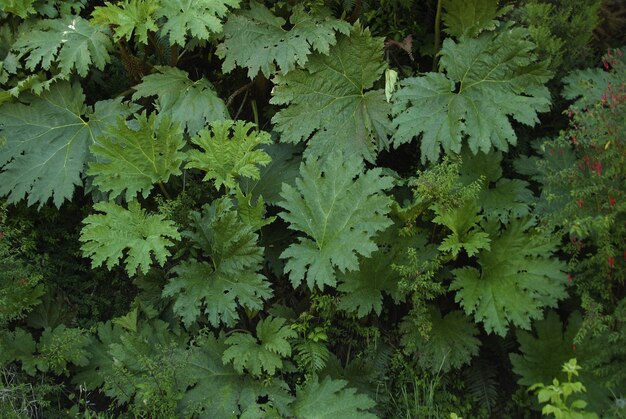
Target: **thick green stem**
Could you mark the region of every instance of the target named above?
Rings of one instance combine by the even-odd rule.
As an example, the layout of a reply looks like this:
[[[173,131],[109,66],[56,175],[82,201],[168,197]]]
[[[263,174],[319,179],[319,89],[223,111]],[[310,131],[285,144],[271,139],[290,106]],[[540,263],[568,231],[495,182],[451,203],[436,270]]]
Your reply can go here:
[[[164,184],[162,182],[158,182],[158,184],[164,196],[169,200],[171,200],[171,198],[169,194],[165,188]]]

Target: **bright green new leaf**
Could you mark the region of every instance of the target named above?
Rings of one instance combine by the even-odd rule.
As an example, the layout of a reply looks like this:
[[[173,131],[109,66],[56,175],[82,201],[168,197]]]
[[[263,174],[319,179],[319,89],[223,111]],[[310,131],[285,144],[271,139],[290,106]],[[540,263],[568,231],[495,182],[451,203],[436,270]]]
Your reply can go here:
[[[481,270],[471,267],[463,267],[453,271],[455,278],[450,287],[456,294],[456,299],[468,315],[473,314],[476,322],[483,322],[485,329],[488,333],[494,332],[501,336],[505,336],[510,323],[522,329],[529,329],[533,319],[542,318],[544,307],[555,307],[557,302],[567,296],[565,289],[566,279],[566,265],[559,260],[549,258],[559,242],[546,236],[534,235],[526,231],[523,220],[513,220],[505,231],[497,238],[497,226],[486,229],[492,239],[490,251],[482,250],[477,257]]]
[[[41,20],[27,30],[23,31],[13,46],[13,50],[18,51],[20,57],[26,56],[26,67],[32,71],[36,70],[39,66],[46,70],[50,70],[53,64],[57,64],[61,75],[67,78],[74,69],[80,76],[85,77],[92,66],[102,71],[110,60],[109,51],[113,45],[105,27],[91,24],[79,16],[71,15],[61,19],[47,20]]]
[[[308,380],[305,386],[298,388],[296,400],[293,405],[295,417],[305,419],[373,419],[377,417],[367,411],[375,406],[375,402],[367,396],[362,394],[358,394],[355,389],[350,387],[346,388],[347,381],[343,380],[334,380],[327,376],[319,383],[318,378],[319,377],[315,376]]]
[[[504,12],[498,10],[498,0],[445,0],[443,3],[444,12],[441,19],[447,28],[443,30],[450,35],[458,37],[465,35],[471,37],[476,37],[483,29],[494,29],[498,21],[494,20]]]
[[[272,120],[283,142],[296,143],[308,140],[307,154],[326,155],[336,149],[342,150],[346,155],[357,154],[372,162],[379,151],[387,148],[388,142],[390,105],[386,101],[383,90],[370,90],[381,77],[386,67],[383,57],[383,40],[371,36],[369,30],[355,26],[350,37],[342,35],[338,37],[337,44],[331,48],[328,55],[318,54],[312,55],[305,69],[292,71],[285,75],[276,75],[274,93],[271,103],[279,105],[290,105],[277,113]]]
[[[336,269],[343,272],[357,270],[359,266],[359,256],[370,257],[378,248],[373,237],[393,223],[386,215],[390,210],[391,199],[382,192],[392,186],[392,178],[382,175],[380,167],[364,172],[363,163],[358,157],[345,155],[340,152],[333,152],[323,163],[318,158],[308,158],[302,165],[295,187],[283,183],[281,196],[284,200],[278,203],[284,210],[279,215],[290,224],[290,229],[304,233],[296,243],[290,245],[281,255],[281,259],[286,259],[285,272],[288,273],[293,286],[297,287],[305,278],[309,288],[316,286],[322,290],[325,285],[336,286]]]
[[[410,314],[404,319],[400,327],[403,333],[402,342],[407,350],[419,352],[418,362],[421,367],[434,373],[440,372],[445,373],[453,369],[457,369],[470,362],[473,357],[479,353],[480,340],[475,336],[479,333],[476,326],[460,311],[453,311],[442,317],[437,308],[432,305],[428,310],[428,319],[432,326],[427,339],[423,336],[415,326]]]
[[[461,206],[452,208],[446,208],[440,205],[435,204],[432,208],[436,215],[433,219],[434,223],[446,226],[453,233],[446,237],[439,247],[440,251],[449,251],[456,258],[461,250],[464,248],[468,256],[475,256],[481,249],[490,250],[490,244],[491,240],[488,234],[480,230],[478,223],[483,217],[477,214],[480,209],[475,201],[471,200]]]
[[[83,220],[85,225],[81,231],[80,240],[83,244],[81,248],[84,256],[92,258],[92,267],[96,267],[105,262],[108,269],[112,269],[115,265],[119,264],[121,259],[125,259],[125,268],[129,275],[134,275],[138,267],[143,273],[147,273],[154,257],[161,267],[170,255],[167,248],[175,244],[172,240],[180,240],[181,237],[172,221],[166,220],[164,216],[159,214],[147,214],[136,201],[128,202],[128,210],[112,202],[101,202],[94,204],[94,209],[102,213],[90,215]]]
[[[167,117],[162,118],[159,124],[154,113],[149,118],[144,114],[140,114],[133,120],[127,123],[122,117],[118,118],[117,125],[110,125],[91,147],[91,151],[97,160],[89,163],[88,174],[94,176],[93,182],[102,192],[110,192],[111,200],[125,192],[125,200],[130,201],[134,199],[139,191],[145,199],[149,194],[155,183],[160,182],[166,183],[172,175],[181,175],[180,167],[186,155],[180,151],[185,144],[182,129],[176,124],[172,125]]]
[[[126,0],[115,4],[108,1],[105,2],[105,6],[97,6],[92,14],[92,22],[101,25],[113,27],[115,41],[122,39],[129,41],[134,34],[140,43],[148,45],[148,32],[156,32],[158,29],[155,14],[161,6],[160,2],[149,0]]]
[[[327,13],[307,13],[303,5],[295,5],[290,18],[290,29],[283,29],[287,22],[283,18],[276,16],[262,4],[251,1],[249,10],[243,10],[230,16],[224,27],[224,42],[218,46],[217,55],[224,60],[223,71],[231,72],[237,65],[248,68],[248,76],[253,79],[260,70],[267,78],[275,72],[274,63],[284,75],[294,69],[296,65],[305,66],[311,53],[316,51],[322,54],[329,54],[329,48],[336,43],[336,31],[347,36],[350,32],[350,26],[347,22],[335,19]]]
[[[450,38],[445,40],[441,52],[440,64],[445,73],[428,73],[423,76],[408,78],[401,82],[402,87],[394,96],[393,112],[395,116],[393,123],[397,130],[393,138],[396,144],[406,143],[422,133],[421,144],[422,160],[438,161],[441,148],[447,153],[460,153],[465,138],[472,153],[487,152],[494,148],[506,151],[509,144],[515,145],[517,138],[510,121],[509,117],[520,123],[531,126],[538,122],[537,113],[549,110],[550,94],[544,85],[551,75],[544,69],[545,65],[535,63],[533,54],[534,44],[527,39],[527,30],[516,28],[493,34],[486,33],[475,39],[461,37],[457,43]]]
[[[33,14],[36,12],[33,6],[34,0],[0,0],[0,12],[11,13],[20,17],[24,19],[28,17],[29,14]]]
[[[205,77],[195,81],[190,80],[186,72],[177,68],[164,66],[155,66],[156,73],[145,76],[140,84],[134,87],[136,91],[133,95],[133,100],[154,96],[157,96],[156,107],[161,115],[168,115],[174,122],[178,122],[184,125],[190,135],[194,135],[208,123],[227,119],[229,114],[225,104],[217,95],[213,86]]]
[[[194,212],[191,218],[194,231],[185,233],[192,241],[196,249],[205,257],[210,258],[210,263],[192,260],[185,262],[174,269],[176,275],[164,288],[162,295],[175,298],[173,309],[176,314],[182,318],[184,324],[190,325],[202,314],[206,315],[210,323],[217,327],[222,323],[233,326],[239,318],[238,307],[244,307],[250,310],[260,310],[263,306],[263,301],[271,297],[272,292],[264,276],[259,273],[263,259],[263,249],[257,245],[258,236],[254,231],[254,227],[243,223],[228,198],[222,198],[203,208],[202,214]]]
[[[240,0],[169,0],[162,1],[155,14],[156,19],[165,18],[165,22],[161,29],[162,33],[169,36],[170,43],[185,46],[186,40],[189,35],[201,40],[208,40],[211,34],[221,33],[222,29],[222,24],[221,19],[229,12],[229,8],[235,8],[239,6]]]
[[[281,369],[283,365],[282,358],[291,355],[291,347],[289,340],[297,337],[297,333],[289,326],[285,324],[286,319],[270,317],[260,320],[256,327],[256,338],[247,333],[237,332],[228,337],[224,342],[230,347],[224,351],[222,358],[224,364],[232,363],[235,369],[241,374],[245,369],[254,376],[259,376],[264,372],[270,375],[274,375],[277,369]]]
[[[209,129],[202,130],[191,141],[203,150],[192,150],[188,151],[189,161],[185,168],[196,168],[206,172],[205,181],[213,180],[216,190],[224,186],[228,189],[234,189],[237,185],[237,178],[244,177],[259,180],[260,174],[258,166],[265,166],[271,162],[270,156],[262,150],[256,148],[263,144],[271,144],[271,138],[269,134],[263,131],[257,131],[254,124],[243,121],[226,121],[213,123]]]
[[[116,117],[128,115],[132,110],[117,100],[112,100],[97,102],[93,110],[84,104],[85,97],[80,86],[62,82],[53,85],[50,90],[37,97],[28,94],[21,97],[23,104],[5,104],[0,107],[0,137],[6,140],[5,146],[0,149],[0,195],[8,196],[8,202],[16,202],[28,195],[28,205],[39,203],[40,208],[50,197],[58,208],[67,199],[71,199],[75,186],[82,185],[81,175],[89,158],[89,147],[101,133],[104,126],[114,123]]]

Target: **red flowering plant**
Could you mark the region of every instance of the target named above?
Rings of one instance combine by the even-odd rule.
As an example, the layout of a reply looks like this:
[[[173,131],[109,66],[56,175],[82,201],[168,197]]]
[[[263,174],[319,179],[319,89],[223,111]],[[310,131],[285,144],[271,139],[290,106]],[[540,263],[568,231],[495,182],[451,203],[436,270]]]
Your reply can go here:
[[[565,78],[563,96],[573,102],[567,111],[569,126],[558,138],[545,141],[540,147],[541,158],[534,158],[534,177],[542,184],[542,197],[538,209],[545,227],[559,231],[568,236],[566,251],[570,258],[570,279],[581,295],[586,294],[596,299],[615,302],[624,297],[626,273],[626,59],[624,50],[617,49],[608,51],[598,68],[575,71]]]

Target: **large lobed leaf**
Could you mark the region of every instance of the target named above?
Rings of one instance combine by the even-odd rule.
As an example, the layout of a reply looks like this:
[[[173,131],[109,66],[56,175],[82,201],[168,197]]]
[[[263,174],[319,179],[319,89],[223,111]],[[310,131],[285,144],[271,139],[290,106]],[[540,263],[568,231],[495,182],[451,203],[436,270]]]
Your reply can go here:
[[[102,71],[110,60],[109,51],[112,47],[112,43],[105,27],[98,25],[92,25],[86,20],[78,16],[69,16],[60,19],[40,20],[27,31],[23,31],[12,48],[18,51],[20,56],[27,56],[26,67],[33,72],[40,64],[43,69],[50,70],[57,63],[61,76],[68,77],[74,69],[80,76],[85,77],[92,66]]]
[[[6,104],[0,107],[0,139],[4,138],[7,142],[0,150],[0,195],[8,195],[9,202],[16,202],[28,195],[28,205],[39,203],[40,208],[50,197],[58,208],[67,199],[71,199],[76,186],[82,186],[81,176],[89,157],[89,147],[101,133],[104,127],[113,123],[117,117],[130,115],[131,109],[118,100],[98,101],[93,109],[85,106],[82,88],[78,84],[72,85],[65,82],[53,84],[48,92],[44,92],[40,97],[29,95],[22,96],[23,103],[13,104]]]
[[[186,232],[203,256],[209,258],[210,262],[192,260],[183,263],[174,269],[176,275],[164,288],[163,295],[176,298],[173,309],[186,325],[192,324],[202,314],[206,315],[209,322],[217,327],[221,322],[232,327],[239,318],[238,307],[244,307],[251,310],[260,310],[263,306],[263,301],[271,296],[272,292],[264,276],[258,272],[261,268],[263,257],[263,249],[257,245],[258,236],[254,231],[254,227],[243,223],[227,198],[222,198],[205,207],[202,213],[192,213],[192,222],[195,228],[193,232]]]
[[[190,135],[194,135],[208,123],[227,119],[229,114],[225,104],[217,95],[213,86],[205,77],[195,81],[189,79],[188,74],[182,70],[173,67],[161,66],[155,66],[156,73],[145,76],[140,84],[134,87],[136,91],[133,95],[133,100],[154,96],[157,98],[156,106],[160,114],[169,116],[173,122],[178,122],[184,125]]]
[[[122,39],[129,41],[133,35],[137,38],[140,43],[148,45],[148,32],[156,32],[158,28],[156,21],[155,13],[161,6],[158,1],[146,0],[127,0],[114,3],[105,0],[104,6],[96,6],[92,14],[92,22],[98,24],[113,27],[113,36],[115,41]]]
[[[167,182],[172,175],[177,175],[181,173],[180,167],[185,157],[181,150],[185,144],[182,130],[177,124],[172,125],[167,117],[161,119],[158,125],[155,113],[148,118],[145,114],[141,114],[129,123],[125,123],[124,118],[118,118],[117,126],[108,126],[103,134],[91,148],[92,152],[97,160],[89,163],[89,169],[88,174],[94,176],[93,184],[97,186],[102,192],[110,192],[110,198],[114,198],[120,195],[125,191],[125,199],[129,201],[135,199],[138,191],[146,198],[156,182]],[[135,125],[132,129],[129,124]]]
[[[471,151],[475,154],[479,151],[488,152],[493,148],[507,150],[509,144],[515,145],[517,137],[509,119],[531,126],[538,122],[537,113],[548,111],[550,102],[550,94],[544,83],[551,77],[542,64],[535,64],[532,52],[535,44],[527,40],[527,31],[520,28],[504,30],[496,34],[486,33],[475,39],[461,37],[457,43],[450,38],[445,40],[441,52],[440,66],[446,73],[428,73],[423,76],[408,78],[401,82],[402,87],[394,96],[393,112],[395,116],[393,123],[397,130],[393,137],[396,144],[408,142],[414,137],[422,134],[421,144],[422,160],[437,161],[442,147],[446,153],[460,153],[465,137]]]
[[[369,30],[355,26],[350,37],[343,35],[339,36],[337,44],[330,49],[329,55],[316,54],[311,57],[305,69],[292,71],[285,75],[276,75],[274,93],[271,103],[279,105],[290,105],[277,113],[272,120],[283,142],[296,143],[308,140],[307,154],[326,155],[336,149],[342,150],[345,154],[357,154],[373,162],[377,153],[388,146],[389,120],[390,107],[382,90],[370,90],[381,77],[387,65],[383,59],[383,40],[371,36]]]
[[[307,13],[303,5],[295,5],[290,20],[290,29],[283,29],[287,22],[283,18],[276,16],[262,4],[251,1],[249,10],[243,10],[230,16],[224,27],[224,42],[218,46],[217,55],[224,60],[223,71],[231,72],[237,65],[248,68],[248,76],[253,79],[260,70],[268,78],[274,71],[274,62],[284,75],[294,69],[296,65],[303,66],[307,63],[310,54],[314,51],[328,55],[330,46],[336,43],[336,31],[345,35],[350,34],[350,26],[347,22],[335,19],[327,14],[318,13],[312,14]]]
[[[189,160],[185,168],[196,168],[206,172],[205,181],[213,180],[214,185],[218,189],[224,186],[228,189],[234,189],[237,185],[237,178],[244,177],[259,180],[260,174],[258,166],[265,166],[271,162],[270,156],[264,151],[256,148],[262,145],[271,143],[271,138],[269,134],[263,131],[257,131],[254,124],[241,121],[225,121],[212,124],[210,128],[202,130],[191,140],[194,144],[200,147],[202,151],[194,149],[188,152]]]
[[[103,214],[92,214],[84,219],[84,226],[81,231],[80,240],[83,244],[81,248],[85,257],[92,257],[92,267],[96,267],[106,262],[107,269],[111,269],[119,263],[120,259],[125,259],[125,268],[129,275],[134,275],[138,268],[144,273],[148,273],[153,256],[162,267],[171,253],[166,249],[174,244],[173,240],[177,240],[181,238],[173,222],[165,219],[164,215],[156,214],[147,214],[135,200],[128,203],[128,210],[112,202],[102,202],[94,204],[94,209]]]
[[[281,258],[286,259],[285,272],[289,274],[293,287],[298,286],[305,278],[309,288],[316,286],[323,290],[324,285],[336,286],[336,269],[342,272],[358,270],[359,265],[359,256],[368,257],[378,249],[373,237],[393,223],[385,216],[390,210],[391,199],[382,192],[392,186],[392,178],[381,175],[381,169],[377,168],[364,172],[362,162],[358,157],[345,155],[340,152],[334,152],[322,163],[318,158],[309,158],[302,165],[295,187],[283,183],[281,196],[284,200],[278,203],[284,210],[279,215],[290,224],[290,229],[304,233],[297,243],[292,244],[281,254]]]
[[[547,237],[537,236],[525,231],[526,227],[521,219],[512,221],[499,238],[496,231],[487,231],[492,238],[491,250],[482,250],[477,257],[481,270],[471,267],[458,268],[453,271],[455,278],[449,289],[456,291],[456,299],[468,315],[473,313],[476,322],[483,322],[485,329],[488,333],[494,332],[501,336],[505,336],[510,323],[522,329],[529,329],[533,319],[542,318],[544,307],[555,307],[557,302],[567,296],[565,289],[566,279],[566,265],[559,260],[549,258],[557,245],[556,241]]]
[[[232,363],[234,367],[239,373],[243,373],[244,369],[254,376],[259,376],[264,372],[270,375],[274,375],[277,369],[281,369],[283,365],[282,358],[291,355],[291,347],[289,340],[297,337],[297,333],[289,326],[285,324],[285,319],[271,316],[260,321],[256,327],[256,338],[247,333],[237,332],[228,337],[224,342],[229,346],[224,352],[222,358],[224,364]]]
[[[189,35],[200,40],[208,40],[211,34],[222,32],[222,24],[221,20],[228,12],[230,8],[235,8],[239,6],[240,0],[167,0],[160,2],[160,6],[156,11],[155,16],[166,20],[161,29],[162,33],[168,35],[171,43],[184,46]]]

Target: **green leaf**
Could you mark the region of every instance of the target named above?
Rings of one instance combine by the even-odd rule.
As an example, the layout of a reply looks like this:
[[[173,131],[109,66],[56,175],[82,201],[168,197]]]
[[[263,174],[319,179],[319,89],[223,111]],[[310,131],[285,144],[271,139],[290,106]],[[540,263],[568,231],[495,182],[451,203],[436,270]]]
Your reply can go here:
[[[453,369],[457,369],[470,362],[473,357],[479,353],[480,340],[475,336],[479,333],[475,325],[460,311],[453,311],[442,317],[436,307],[431,306],[428,311],[429,320],[432,324],[432,328],[429,333],[427,339],[420,333],[419,329],[415,327],[410,314],[403,321],[400,327],[403,332],[402,343],[408,351],[418,350],[420,355],[417,361],[421,367],[436,374],[440,372],[445,373]]]
[[[566,268],[564,262],[549,258],[557,245],[557,241],[546,236],[538,236],[525,232],[524,221],[514,220],[500,236],[496,238],[497,232],[488,232],[492,239],[490,251],[484,250],[479,253],[478,260],[481,270],[471,267],[458,268],[453,271],[455,278],[450,287],[456,294],[455,300],[459,302],[468,315],[473,313],[476,322],[483,322],[485,329],[488,333],[494,332],[505,337],[509,323],[523,329],[529,329],[532,319],[542,318],[544,307],[555,307],[558,300],[565,298]]]
[[[98,24],[105,26],[112,26],[114,34],[113,36],[115,41],[122,39],[129,41],[134,34],[140,43],[148,45],[148,32],[156,32],[158,29],[155,19],[155,13],[162,7],[161,3],[149,0],[126,0],[114,4],[110,2],[106,1],[104,6],[96,6],[92,14],[92,22]]]
[[[247,333],[237,332],[228,337],[224,342],[230,347],[224,351],[222,359],[225,364],[232,363],[234,367],[239,373],[243,373],[244,369],[254,376],[259,376],[264,372],[270,375],[274,375],[277,369],[281,369],[283,365],[282,358],[291,355],[291,347],[289,340],[297,337],[297,333],[289,326],[285,326],[286,319],[270,317],[260,320],[256,327],[257,338]]]
[[[109,50],[113,47],[105,27],[91,24],[79,16],[71,15],[61,19],[47,20],[40,20],[27,31],[23,31],[12,48],[18,51],[20,57],[27,56],[26,67],[33,72],[39,65],[46,70],[50,70],[53,64],[58,64],[61,76],[68,77],[74,69],[80,76],[85,77],[92,66],[100,70],[104,70],[105,65],[110,62]]]
[[[92,257],[92,267],[98,267],[105,261],[108,270],[119,264],[121,259],[125,259],[125,268],[129,275],[134,275],[138,268],[145,274],[149,270],[153,256],[161,267],[170,255],[167,248],[175,244],[172,240],[180,240],[180,236],[173,222],[165,219],[164,215],[156,214],[147,214],[136,201],[128,202],[128,210],[112,202],[102,202],[94,204],[94,209],[104,214],[93,214],[84,219],[84,226],[81,231],[80,240],[83,244],[81,248],[85,257]]]
[[[240,306],[250,310],[260,310],[263,306],[263,301],[271,297],[272,292],[264,276],[258,272],[261,268],[263,257],[263,249],[257,245],[258,236],[254,231],[254,227],[243,223],[228,198],[222,198],[203,208],[202,214],[192,212],[192,223],[196,231],[185,233],[206,257],[210,258],[210,262],[187,261],[173,269],[177,276],[171,279],[162,292],[164,296],[175,297],[174,312],[182,318],[184,324],[189,326],[202,314],[206,315],[210,323],[216,327],[223,323],[232,327],[240,317],[237,310]]]
[[[470,200],[461,206],[454,208],[445,208],[444,206],[435,204],[432,208],[436,215],[433,219],[434,223],[445,226],[453,232],[444,239],[438,249],[442,251],[449,251],[456,258],[461,250],[464,248],[468,256],[475,256],[481,249],[490,250],[490,244],[491,240],[488,234],[479,230],[477,223],[482,219],[482,215],[477,215],[480,209],[474,200]]]
[[[91,147],[91,151],[97,160],[89,163],[88,174],[94,176],[93,183],[103,192],[109,192],[111,199],[124,194],[127,201],[135,199],[138,192],[145,198],[149,195],[155,183],[166,183],[172,175],[181,175],[180,167],[186,155],[180,151],[185,145],[182,129],[176,124],[171,124],[169,118],[163,117],[159,123],[154,113],[148,119],[144,113],[136,116],[134,120],[127,122],[122,117],[118,118],[117,125],[110,125]]]
[[[194,81],[190,80],[186,72],[177,68],[164,66],[155,66],[156,73],[144,76],[141,83],[133,88],[137,91],[133,95],[133,100],[154,96],[157,97],[156,107],[161,115],[168,115],[174,122],[178,122],[185,126],[189,135],[194,135],[207,124],[216,121],[220,121],[228,118],[228,111],[223,101],[218,97],[212,84],[204,77]]]
[[[295,417],[305,419],[335,419],[339,418],[346,419],[373,419],[377,417],[367,411],[375,406],[375,402],[365,395],[356,393],[355,388],[345,388],[348,382],[344,380],[334,380],[326,376],[320,384],[316,375],[314,378],[309,379],[306,385],[298,389],[297,396],[294,406]]]
[[[386,102],[383,90],[370,90],[381,77],[386,67],[383,57],[383,39],[370,36],[370,32],[357,27],[353,28],[351,36],[339,36],[336,45],[331,48],[328,55],[316,54],[311,57],[305,70],[294,70],[285,75],[276,75],[275,80],[274,95],[270,103],[289,106],[274,115],[275,130],[281,133],[281,142],[297,143],[309,139],[307,153],[324,156],[336,148],[347,154],[358,154],[373,162],[378,151],[388,148],[388,141],[390,105]]]
[[[119,317],[112,319],[112,323],[117,324],[128,330],[132,332],[137,332],[137,324],[138,308],[136,307],[124,316]]]
[[[274,63],[278,67],[281,73],[286,74],[297,66],[305,66],[311,53],[315,51],[327,55],[331,46],[336,44],[336,31],[347,36],[350,32],[350,26],[347,22],[335,19],[327,12],[307,13],[303,5],[293,6],[289,29],[284,29],[287,22],[282,18],[274,15],[263,5],[255,1],[250,1],[250,10],[243,10],[230,16],[224,27],[224,42],[218,46],[217,55],[224,60],[222,68],[224,72],[231,72],[237,65],[248,68],[248,76],[253,79],[260,70],[267,78],[275,72]]]
[[[33,14],[36,12],[33,6],[34,0],[0,0],[0,11],[7,13],[11,13],[20,17],[24,19],[28,17],[29,14]]]
[[[196,0],[192,1],[184,0],[168,0],[161,3],[155,14],[156,19],[165,18],[165,22],[161,29],[162,33],[169,36],[170,43],[182,46],[186,45],[186,39],[189,35],[200,40],[208,40],[212,34],[219,33],[222,31],[222,26],[221,19],[229,12],[229,8],[235,8],[239,6],[240,0]]]
[[[401,298],[401,293],[397,286],[401,276],[396,270],[390,269],[390,265],[402,263],[406,256],[406,248],[414,246],[421,247],[424,243],[419,236],[415,237],[399,237],[398,227],[392,226],[383,232],[377,242],[379,249],[367,258],[361,258],[359,271],[350,271],[338,275],[339,284],[337,289],[342,293],[337,308],[355,313],[360,318],[364,317],[373,311],[380,316],[383,306],[383,293],[391,296],[395,302],[399,302]],[[415,241],[422,241],[421,245]]]
[[[549,310],[545,319],[533,323],[535,334],[520,330],[516,331],[516,336],[519,343],[521,354],[513,353],[509,355],[514,371],[519,377],[518,384],[528,386],[537,383],[551,382],[556,377],[563,379],[567,376],[561,372],[561,365],[575,355],[573,341],[581,326],[581,316],[576,312],[570,318],[565,328],[561,322],[557,313]]]
[[[530,212],[530,204],[534,201],[534,197],[528,186],[528,182],[518,179],[511,179],[501,178],[496,184],[494,188],[487,188],[482,190],[479,196],[479,201],[485,214],[489,217],[494,217],[506,224],[510,217],[517,218],[528,216]]]
[[[73,376],[72,381],[74,384],[83,386],[90,390],[94,390],[103,385],[105,377],[110,377],[114,375],[113,366],[114,361],[112,357],[109,353],[109,346],[114,343],[119,343],[123,328],[108,321],[107,322],[98,324],[96,333],[91,337],[90,345],[86,348],[91,355],[91,358],[88,365],[79,368],[78,372]]]
[[[236,178],[245,177],[253,179],[260,179],[260,174],[258,166],[265,166],[270,163],[271,159],[269,155],[263,151],[256,148],[263,144],[271,144],[271,138],[269,134],[263,131],[257,131],[254,124],[243,121],[226,121],[213,123],[209,129],[202,130],[191,141],[203,150],[192,150],[188,151],[189,161],[185,168],[196,168],[206,172],[205,181],[213,180],[215,187],[219,189],[224,186],[228,189],[234,189],[237,185]]]
[[[441,19],[447,28],[443,30],[448,34],[457,37],[464,35],[470,37],[474,37],[484,30],[493,30],[497,24],[496,18],[501,15],[504,11],[498,11],[498,0],[445,0],[443,3],[444,12]]]
[[[378,168],[363,172],[363,162],[356,156],[345,156],[340,152],[334,152],[322,163],[318,158],[309,158],[302,164],[295,188],[284,183],[281,196],[284,200],[278,203],[285,210],[278,215],[290,224],[290,229],[304,233],[297,243],[292,244],[281,254],[281,258],[287,260],[284,268],[295,288],[305,279],[310,290],[316,286],[322,290],[325,285],[336,286],[335,268],[342,272],[358,270],[359,265],[358,256],[368,257],[379,248],[374,241],[375,234],[386,229],[393,222],[385,216],[390,210],[391,199],[382,193],[392,186],[392,178],[382,175],[382,170]]]
[[[298,175],[301,162],[301,157],[298,152],[299,148],[293,145],[284,143],[274,143],[258,147],[270,156],[271,162],[265,166],[260,168],[258,180],[245,177],[241,178],[239,182],[242,192],[251,195],[254,200],[261,196],[268,204],[276,204],[280,199],[280,194],[283,182],[293,186]]]
[[[103,127],[114,122],[116,117],[128,115],[131,111],[130,107],[124,105],[118,100],[113,100],[97,102],[93,110],[84,105],[85,98],[81,86],[62,82],[54,85],[39,97],[23,94],[21,104],[6,104],[0,107],[0,137],[7,141],[4,147],[0,148],[0,195],[8,195],[8,201],[14,203],[28,195],[28,205],[39,203],[40,208],[50,197],[54,203],[58,208],[67,199],[71,199],[75,186],[82,186],[81,176],[89,156],[88,148],[101,133]]]
[[[89,343],[89,336],[82,329],[74,328],[68,328],[64,325],[60,325],[53,329],[46,328],[43,332],[37,346],[40,360],[38,367],[43,373],[49,370],[59,375],[67,371],[67,364],[71,363],[78,366],[84,366],[88,364],[91,354],[86,350]]]
[[[510,121],[509,117],[520,123],[531,126],[538,122],[537,113],[549,110],[550,99],[549,90],[543,85],[551,77],[542,64],[535,64],[532,52],[535,44],[527,40],[527,30],[516,28],[493,34],[484,34],[476,39],[461,37],[457,43],[449,37],[444,41],[441,53],[440,66],[446,73],[428,73],[424,76],[408,78],[401,82],[402,87],[394,96],[393,112],[395,116],[393,123],[397,130],[394,136],[396,144],[404,143],[421,134],[422,161],[438,161],[441,147],[447,153],[460,153],[465,137],[472,153],[487,152],[494,148],[506,151],[509,144],[515,145],[517,138]]]

